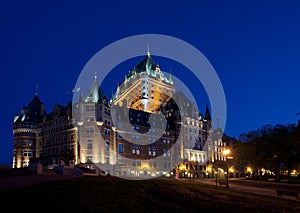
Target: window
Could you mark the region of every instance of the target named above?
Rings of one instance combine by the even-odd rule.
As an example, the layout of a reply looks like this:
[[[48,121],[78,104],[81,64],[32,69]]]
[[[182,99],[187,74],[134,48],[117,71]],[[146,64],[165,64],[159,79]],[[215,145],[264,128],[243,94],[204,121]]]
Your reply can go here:
[[[91,139],[87,139],[87,149],[93,149],[93,139],[89,138]]]
[[[86,133],[93,133],[94,131],[94,127],[86,127]]]
[[[104,129],[104,134],[106,135],[110,135],[110,130],[105,128]]]
[[[93,156],[89,155],[87,155],[87,161],[88,163],[92,163],[93,159]]]
[[[105,163],[108,164],[109,164],[109,156],[105,156]]]
[[[156,156],[157,152],[157,148],[155,147],[148,147],[148,155],[151,156]]]
[[[86,105],[85,107],[85,111],[88,111],[86,112],[91,111],[95,111],[95,107],[90,105]]]
[[[171,164],[168,162],[164,162],[164,169],[170,169],[171,168]]]
[[[23,163],[23,167],[28,167],[29,165],[29,161],[28,160],[24,160]]]
[[[109,141],[106,140],[105,143],[105,151],[108,152],[109,150]]]
[[[122,143],[119,143],[118,146],[118,151],[119,153],[123,153],[124,149],[124,147]]]
[[[141,161],[139,160],[132,160],[132,166],[135,167],[139,166],[140,168],[141,164]]]
[[[88,116],[90,117],[86,117],[86,122],[94,122],[94,117]]]
[[[153,168],[157,168],[157,161],[149,161],[149,166]]]
[[[164,149],[163,152],[163,157],[170,157],[170,150]]]
[[[132,154],[140,155],[141,153],[141,147],[139,146],[132,146]]]
[[[74,138],[74,133],[70,134],[70,139],[73,140]]]
[[[124,160],[120,158],[118,160],[118,164],[120,167],[124,166]]]
[[[26,146],[30,146],[34,143],[31,141],[26,141],[25,144]]]
[[[140,140],[142,138],[138,135],[132,135],[132,139],[136,140]]]
[[[33,150],[23,150],[23,156],[24,156],[27,157],[25,156],[32,157],[33,155]]]
[[[123,133],[118,133],[118,138],[123,138]]]
[[[111,122],[109,120],[105,119],[104,124],[109,125],[109,127]]]

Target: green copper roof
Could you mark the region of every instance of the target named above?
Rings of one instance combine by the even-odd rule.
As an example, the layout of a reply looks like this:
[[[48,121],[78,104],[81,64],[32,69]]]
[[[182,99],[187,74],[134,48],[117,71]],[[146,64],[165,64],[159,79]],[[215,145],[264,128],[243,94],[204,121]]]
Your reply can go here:
[[[129,71],[128,75],[126,76],[126,80],[130,80],[131,78],[132,77],[138,73],[145,72],[150,76],[156,78],[158,78],[163,81],[167,83],[172,85],[174,84],[173,79],[171,73],[169,79],[165,76],[163,72],[158,72],[157,69],[159,67],[154,61],[150,55],[149,52],[140,63],[136,66],[135,66],[133,70]]]
[[[88,91],[85,95],[85,96],[80,97],[80,99],[82,102],[89,103],[98,103],[96,102],[102,103],[106,105],[108,104],[108,100],[104,92],[99,85],[97,80],[95,77],[95,79]]]
[[[155,71],[157,66],[156,64],[151,57],[150,54],[147,54],[145,57],[134,69],[135,72],[138,73],[145,71],[150,73],[151,70],[154,70]]]
[[[82,97],[81,100],[82,101],[86,103],[92,102],[95,103],[98,101],[99,97],[98,88],[99,90],[99,85],[96,79],[95,77],[95,79],[85,96]]]

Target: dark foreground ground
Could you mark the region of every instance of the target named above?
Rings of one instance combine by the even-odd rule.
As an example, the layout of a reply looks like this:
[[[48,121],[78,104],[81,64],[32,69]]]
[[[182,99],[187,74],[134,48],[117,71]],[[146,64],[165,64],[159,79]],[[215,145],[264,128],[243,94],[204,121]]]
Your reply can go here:
[[[121,179],[114,177],[94,176],[82,176],[66,180],[52,180],[35,184],[21,188],[0,192],[0,197],[1,209],[8,209],[11,213],[21,209],[24,212],[124,212],[224,212],[300,212],[300,202],[296,201],[264,196],[238,192],[223,188],[216,188],[207,184],[185,182],[168,179],[137,180],[137,181]]]

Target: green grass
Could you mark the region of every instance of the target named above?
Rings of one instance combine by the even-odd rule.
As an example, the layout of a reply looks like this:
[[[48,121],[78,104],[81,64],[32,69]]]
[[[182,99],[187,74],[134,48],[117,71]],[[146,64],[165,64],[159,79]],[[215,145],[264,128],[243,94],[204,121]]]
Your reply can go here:
[[[237,192],[224,188],[217,188],[208,185],[176,181],[168,179],[130,180],[121,179],[114,177],[91,177],[86,176],[75,179],[55,181],[37,184],[20,189],[0,193],[0,199],[2,210],[7,208],[11,211],[16,211],[23,207],[25,212],[40,212],[44,211],[69,212],[153,212],[299,212],[300,208],[300,202],[295,201]]]

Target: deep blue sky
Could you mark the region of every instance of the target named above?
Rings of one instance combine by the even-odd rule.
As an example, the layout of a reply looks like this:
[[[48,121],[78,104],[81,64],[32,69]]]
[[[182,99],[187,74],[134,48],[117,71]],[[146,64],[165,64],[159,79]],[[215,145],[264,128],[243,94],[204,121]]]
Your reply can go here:
[[[268,1],[253,0],[249,1],[156,1],[152,0],[142,1],[80,1],[0,1],[0,38],[1,89],[2,101],[0,115],[1,122],[0,135],[0,164],[11,164],[11,158],[13,145],[12,124],[14,114],[20,111],[35,95],[36,85],[39,85],[39,97],[45,104],[48,112],[52,109],[55,103],[66,104],[71,97],[66,95],[66,91],[71,91],[83,67],[93,55],[108,44],[128,36],[149,33],[170,35],[183,40],[193,45],[203,53],[214,67],[223,85],[227,102],[227,120],[225,132],[230,135],[237,137],[241,133],[258,128],[265,124],[288,123],[295,123],[300,118],[295,115],[300,109],[300,2],[296,0]],[[159,64],[169,70],[169,65]],[[116,82],[123,80],[123,74]]]

